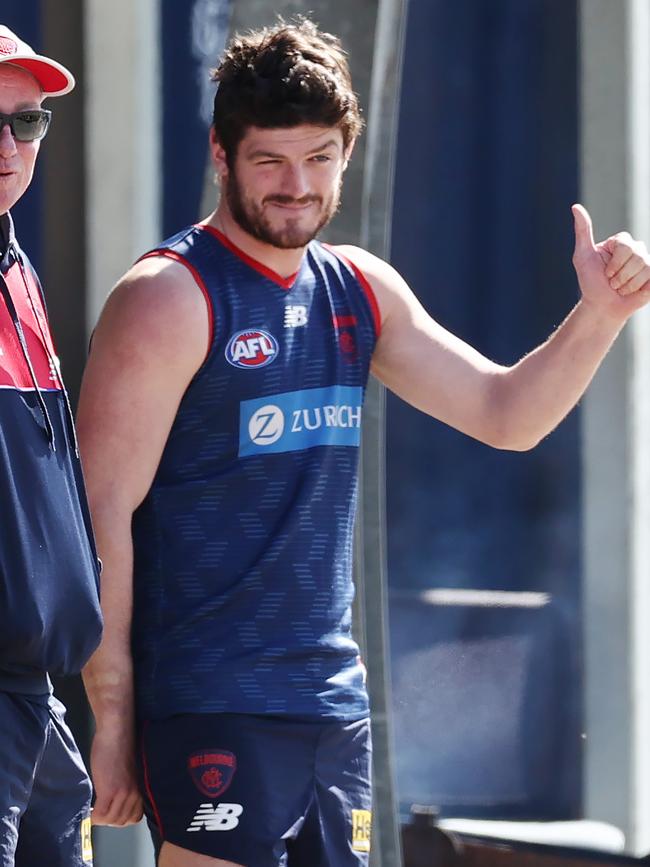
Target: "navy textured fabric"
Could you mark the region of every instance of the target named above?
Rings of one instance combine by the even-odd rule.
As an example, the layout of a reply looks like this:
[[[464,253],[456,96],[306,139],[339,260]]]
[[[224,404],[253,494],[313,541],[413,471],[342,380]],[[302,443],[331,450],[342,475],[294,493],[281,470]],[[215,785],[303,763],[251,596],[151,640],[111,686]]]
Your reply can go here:
[[[36,697],[0,692],[0,717],[4,726],[0,743],[0,759],[3,777],[0,789],[0,867],[79,867],[92,865],[91,822],[90,818],[91,784],[71,733],[64,719],[64,706],[52,696]]]
[[[6,245],[0,266],[0,689],[41,695],[50,689],[46,673],[66,674],[79,671],[98,643],[102,632],[98,595],[98,566],[69,405],[59,372],[37,277],[14,239],[10,218],[4,215],[0,227]]]
[[[147,818],[156,851],[164,840],[188,850],[250,867],[360,867],[369,863],[372,796],[370,782],[371,748],[370,721],[304,723],[279,718],[232,714],[180,715],[145,725],[141,740],[140,769]]]
[[[315,241],[308,246],[298,273],[286,281],[232,246],[226,238],[207,226],[194,226],[178,234],[149,255],[166,255],[185,263],[206,295],[214,327],[208,356],[183,397],[151,489],[133,518],[135,607],[133,645],[140,719],[160,718],[177,713],[229,712],[358,720],[369,713],[362,663],[350,633],[352,596],[351,563],[362,403],[379,325],[375,299],[364,277],[332,250]]]

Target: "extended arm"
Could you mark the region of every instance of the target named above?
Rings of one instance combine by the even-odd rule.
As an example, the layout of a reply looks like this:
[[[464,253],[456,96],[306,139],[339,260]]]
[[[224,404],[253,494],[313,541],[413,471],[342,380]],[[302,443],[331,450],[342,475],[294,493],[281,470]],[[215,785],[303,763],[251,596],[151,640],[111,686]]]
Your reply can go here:
[[[143,811],[135,780],[135,764],[133,678],[130,645],[132,602],[132,516],[150,487],[181,398],[205,356],[209,339],[206,302],[184,266],[162,259],[150,259],[137,264],[111,294],[96,329],[82,385],[78,416],[78,433],[99,555],[103,562],[101,595],[105,626],[103,641],[82,674],[97,725],[91,753],[91,769],[97,797],[92,818],[98,824],[125,825],[139,820]]]
[[[475,438],[496,447],[515,450],[530,449],[562,420],[582,395],[627,318],[650,299],[650,261],[645,247],[622,235],[595,246],[588,216],[583,209],[573,208],[576,221],[576,247],[574,263],[582,292],[581,301],[545,343],[510,368],[495,364],[439,325],[427,314],[403,280],[388,264],[352,247],[344,251],[365,272],[377,296],[382,314],[382,330],[373,361],[373,372],[393,391],[416,407]]]

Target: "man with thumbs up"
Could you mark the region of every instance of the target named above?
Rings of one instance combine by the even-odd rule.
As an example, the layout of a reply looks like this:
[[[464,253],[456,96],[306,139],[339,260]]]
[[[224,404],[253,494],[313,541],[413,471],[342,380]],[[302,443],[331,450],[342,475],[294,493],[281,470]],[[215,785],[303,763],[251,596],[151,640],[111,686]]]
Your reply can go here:
[[[574,205],[576,244],[574,261],[583,298],[547,342],[510,368],[495,364],[434,321],[393,267],[358,247],[323,245],[315,238],[337,210],[342,179],[362,123],[339,40],[304,19],[234,38],[218,67],[210,148],[222,195],[214,212],[146,253],[114,289],[95,332],[79,405],[78,430],[103,572],[104,641],[83,674],[97,724],[90,764],[97,793],[93,821],[119,826],[138,821],[144,807],[162,867],[269,865],[348,867],[368,864],[371,819],[369,710],[363,668],[351,631],[352,543],[363,396],[370,371],[410,404],[477,439],[501,449],[528,450],[557,425],[577,401],[627,318],[650,299],[650,258],[645,248],[623,233],[595,245],[587,211]]]

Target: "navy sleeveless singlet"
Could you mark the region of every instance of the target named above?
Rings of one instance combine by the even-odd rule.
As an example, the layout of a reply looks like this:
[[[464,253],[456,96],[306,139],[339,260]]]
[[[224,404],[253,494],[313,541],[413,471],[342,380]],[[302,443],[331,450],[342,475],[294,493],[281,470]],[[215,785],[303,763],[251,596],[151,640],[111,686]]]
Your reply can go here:
[[[250,258],[212,228],[201,224],[180,232],[147,255],[171,257],[188,267],[205,296],[212,321],[209,354],[184,394],[149,493],[134,515],[134,614],[133,646],[138,714],[142,721],[182,713],[232,712],[309,718],[358,719],[369,714],[363,667],[351,630],[353,524],[356,500],[362,405],[380,317],[372,290],[356,267],[317,240],[309,243],[297,274],[285,280]]]

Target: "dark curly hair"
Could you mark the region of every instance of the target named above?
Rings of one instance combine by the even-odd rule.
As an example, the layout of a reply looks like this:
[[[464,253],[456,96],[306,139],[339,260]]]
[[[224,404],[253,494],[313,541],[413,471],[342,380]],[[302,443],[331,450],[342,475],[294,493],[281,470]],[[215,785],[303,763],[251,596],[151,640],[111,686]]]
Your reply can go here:
[[[352,143],[361,131],[362,123],[357,97],[353,91],[346,55],[337,37],[319,30],[313,22],[301,17],[288,24],[282,20],[275,26],[235,36],[228,45],[219,65],[212,73],[212,79],[219,84],[214,101],[213,123],[216,137],[224,149],[228,163],[233,161],[239,144],[250,126],[265,128],[284,128],[305,124],[341,128],[345,148]]]

